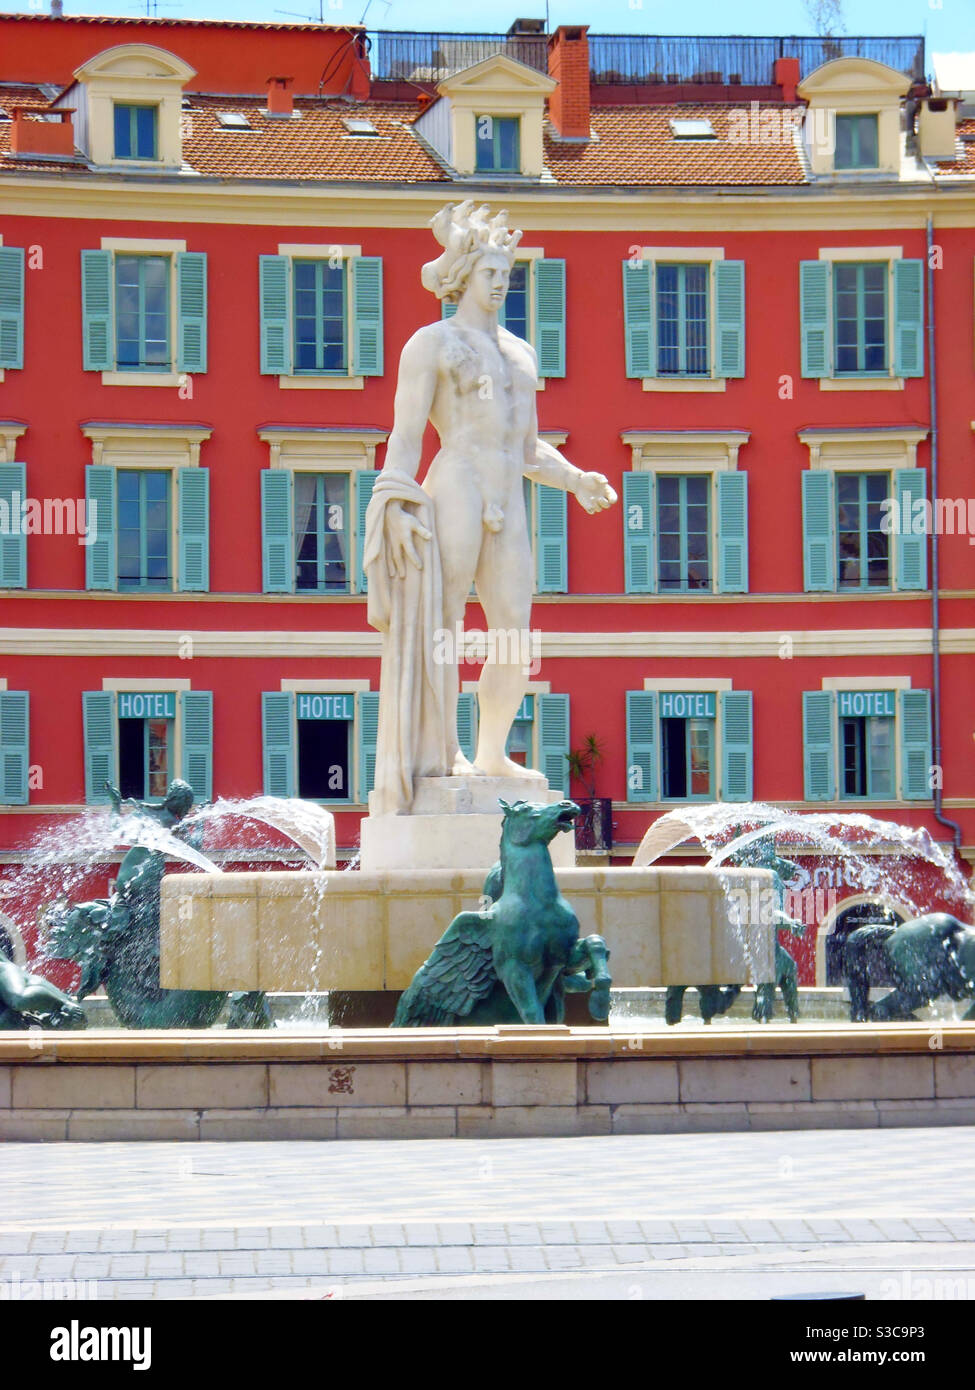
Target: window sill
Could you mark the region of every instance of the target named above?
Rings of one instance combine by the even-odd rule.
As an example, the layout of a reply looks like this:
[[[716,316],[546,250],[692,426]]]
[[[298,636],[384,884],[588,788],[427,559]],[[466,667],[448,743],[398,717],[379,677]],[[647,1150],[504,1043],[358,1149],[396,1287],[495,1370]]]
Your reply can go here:
[[[102,371],[101,376],[102,384],[112,386],[161,387],[179,387],[184,375],[176,372],[146,372]]]
[[[655,377],[653,378],[644,378],[642,384],[644,391],[685,393],[686,392],[724,392],[726,388],[726,378],[707,378]]]
[[[365,378],[361,376],[290,376],[280,375],[278,379],[280,389],[353,390],[363,390]]]
[[[897,377],[849,377],[819,378],[819,387],[821,391],[897,391],[904,390],[906,379]]]

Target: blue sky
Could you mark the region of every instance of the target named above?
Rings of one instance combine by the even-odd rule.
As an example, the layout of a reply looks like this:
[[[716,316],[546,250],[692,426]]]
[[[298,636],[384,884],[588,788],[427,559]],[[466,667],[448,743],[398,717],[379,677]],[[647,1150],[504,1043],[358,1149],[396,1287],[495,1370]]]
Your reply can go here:
[[[502,32],[518,15],[545,15],[545,0],[479,0],[479,4],[462,6],[455,0],[148,0],[160,16],[285,22],[302,17],[317,19],[321,2],[326,21],[358,23],[364,15],[368,27],[406,30]],[[800,0],[694,0],[693,6],[675,6],[671,0],[549,0],[550,23],[589,23],[593,32],[681,34],[804,34],[813,32]],[[845,32],[852,34],[926,34],[929,51],[975,50],[975,0],[844,0]],[[65,12],[134,15],[146,14],[146,0],[65,0]],[[49,0],[0,0],[0,9],[7,11],[47,10]]]

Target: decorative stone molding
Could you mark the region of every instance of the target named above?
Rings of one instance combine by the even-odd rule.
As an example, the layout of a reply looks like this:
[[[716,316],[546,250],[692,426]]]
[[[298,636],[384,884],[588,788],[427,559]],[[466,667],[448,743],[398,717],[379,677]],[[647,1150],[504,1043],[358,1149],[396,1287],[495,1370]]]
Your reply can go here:
[[[857,427],[835,429],[813,428],[797,431],[797,437],[810,451],[810,468],[838,471],[891,470],[916,467],[917,445],[928,437],[929,431],[926,426],[914,425],[862,429]]]
[[[27,431],[27,425],[17,421],[6,421],[0,420],[0,462],[11,463],[16,461],[17,442]],[[0,372],[0,380],[2,380],[2,372]]]
[[[269,425],[258,428],[258,438],[269,446],[270,467],[321,472],[329,471],[352,472],[375,468],[375,450],[387,441],[389,432],[376,427],[347,428],[343,427],[295,427],[284,425]]]
[[[176,468],[200,465],[200,445],[211,437],[211,428],[198,425],[147,425],[132,423],[86,422],[79,427],[91,444],[92,463],[128,468]]]
[[[890,67],[866,58],[846,57],[825,63],[798,84],[798,95],[809,104],[802,127],[811,173],[823,177],[862,179],[871,173],[890,176],[900,175],[902,153],[901,104],[911,85],[910,78]],[[835,170],[835,116],[847,114],[878,115],[878,164],[875,170]]]
[[[674,431],[632,430],[622,432],[620,436],[624,444],[632,449],[632,471],[667,472],[700,472],[733,471],[737,469],[739,449],[750,439],[750,431]]]

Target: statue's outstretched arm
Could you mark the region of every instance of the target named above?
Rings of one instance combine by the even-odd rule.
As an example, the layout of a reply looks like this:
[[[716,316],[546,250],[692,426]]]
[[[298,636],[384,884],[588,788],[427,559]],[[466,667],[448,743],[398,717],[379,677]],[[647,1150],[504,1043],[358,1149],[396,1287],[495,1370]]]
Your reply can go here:
[[[532,480],[574,494],[582,507],[591,514],[613,505],[617,499],[617,495],[604,476],[597,472],[584,472],[570,463],[554,447],[538,436],[537,425],[534,420],[527,436],[523,474]]]

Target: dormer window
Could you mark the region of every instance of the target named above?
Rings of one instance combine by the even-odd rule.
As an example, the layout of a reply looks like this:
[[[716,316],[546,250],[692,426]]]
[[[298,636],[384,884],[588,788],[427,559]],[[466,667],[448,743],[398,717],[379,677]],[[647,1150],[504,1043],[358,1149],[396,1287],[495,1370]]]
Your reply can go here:
[[[122,44],[99,53],[74,70],[74,83],[62,95],[62,99],[79,112],[75,125],[79,147],[96,168],[119,167],[130,173],[180,169],[182,163],[181,132],[185,87],[196,76],[194,69],[177,55],[147,44]]]
[[[908,76],[871,58],[851,57],[830,60],[805,77],[797,86],[798,96],[808,103],[803,122],[803,139],[813,178],[840,176],[845,183],[853,174],[900,176],[903,153],[902,104],[912,84]]]
[[[478,172],[502,172],[519,173],[521,169],[520,156],[520,120],[516,117],[501,117],[479,114],[476,118],[476,168]]]
[[[138,105],[114,103],[114,155],[116,159],[132,159],[153,160],[157,159],[157,134],[158,108],[153,105]]]
[[[834,168],[838,170],[877,169],[879,160],[878,114],[837,114],[836,119]]]

